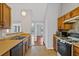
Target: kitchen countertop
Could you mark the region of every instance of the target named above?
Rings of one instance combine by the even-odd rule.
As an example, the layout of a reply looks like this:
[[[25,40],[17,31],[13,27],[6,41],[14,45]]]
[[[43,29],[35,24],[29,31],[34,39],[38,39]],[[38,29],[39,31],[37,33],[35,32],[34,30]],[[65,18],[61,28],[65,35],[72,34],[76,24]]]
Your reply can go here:
[[[26,39],[19,40],[17,39],[16,41],[15,37],[13,40],[12,37],[21,36],[26,36],[27,38],[32,36],[31,35],[27,33],[10,33],[10,34],[7,35],[14,35],[15,36],[13,36],[7,37],[0,39],[0,56],[7,52],[8,51],[21,42],[25,40]],[[17,34],[15,35],[14,34]],[[28,42],[28,39],[27,40]]]
[[[21,42],[23,41],[21,40],[0,40],[0,55],[2,55],[8,51]]]

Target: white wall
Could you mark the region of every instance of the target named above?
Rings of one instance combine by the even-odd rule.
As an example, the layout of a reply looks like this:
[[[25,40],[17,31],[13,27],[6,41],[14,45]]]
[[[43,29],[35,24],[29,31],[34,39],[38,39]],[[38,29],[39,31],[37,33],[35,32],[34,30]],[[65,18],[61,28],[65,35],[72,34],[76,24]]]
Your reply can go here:
[[[46,47],[49,49],[53,48],[53,35],[57,30],[57,24],[58,12],[60,4],[54,3],[55,4],[51,3],[53,4],[48,4],[47,7],[46,15],[45,20],[45,39]]]
[[[23,32],[27,32],[30,33],[32,21],[34,21],[41,22],[39,21],[43,22],[44,20],[44,16],[47,4],[45,3],[8,3],[9,7],[10,6],[12,10],[12,21],[13,25],[15,23],[21,23],[22,24],[22,28]],[[28,15],[26,17],[22,17],[21,15],[21,11],[22,9],[26,10],[26,11]]]

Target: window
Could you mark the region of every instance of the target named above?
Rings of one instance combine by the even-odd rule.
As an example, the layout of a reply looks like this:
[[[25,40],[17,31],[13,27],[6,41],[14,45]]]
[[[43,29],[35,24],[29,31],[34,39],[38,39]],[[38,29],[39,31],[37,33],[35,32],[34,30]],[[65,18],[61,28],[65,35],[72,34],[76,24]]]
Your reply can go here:
[[[11,30],[13,31],[11,32],[21,32],[21,24],[15,24],[13,25]]]

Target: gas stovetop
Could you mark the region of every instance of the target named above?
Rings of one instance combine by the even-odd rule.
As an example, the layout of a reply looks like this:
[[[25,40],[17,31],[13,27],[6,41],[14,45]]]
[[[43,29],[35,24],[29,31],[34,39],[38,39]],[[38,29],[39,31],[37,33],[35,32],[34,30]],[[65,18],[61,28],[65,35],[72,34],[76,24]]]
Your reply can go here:
[[[73,43],[78,43],[79,41],[79,40],[68,40],[68,42]]]
[[[75,40],[74,38],[66,37],[61,37],[61,39],[66,41],[70,43],[78,43],[79,41],[79,40]]]

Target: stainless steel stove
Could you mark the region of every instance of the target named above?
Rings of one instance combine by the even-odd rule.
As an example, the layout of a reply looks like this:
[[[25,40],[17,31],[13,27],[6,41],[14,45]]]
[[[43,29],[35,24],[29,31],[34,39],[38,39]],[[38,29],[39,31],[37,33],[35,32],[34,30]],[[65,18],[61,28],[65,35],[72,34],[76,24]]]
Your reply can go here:
[[[79,42],[78,38],[75,38],[75,39],[72,37],[61,37],[61,39],[67,42],[72,43],[78,43]]]

